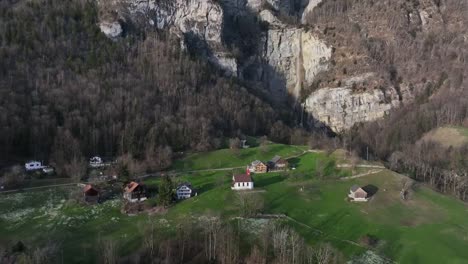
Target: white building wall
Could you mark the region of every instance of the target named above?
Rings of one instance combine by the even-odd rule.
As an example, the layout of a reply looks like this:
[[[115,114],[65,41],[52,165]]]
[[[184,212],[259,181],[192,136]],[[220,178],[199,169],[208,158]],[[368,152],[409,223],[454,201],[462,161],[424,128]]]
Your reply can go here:
[[[243,182],[245,183],[237,182],[239,183],[235,183],[233,187],[231,187],[231,189],[236,190],[249,190],[254,188],[254,183],[252,182]]]

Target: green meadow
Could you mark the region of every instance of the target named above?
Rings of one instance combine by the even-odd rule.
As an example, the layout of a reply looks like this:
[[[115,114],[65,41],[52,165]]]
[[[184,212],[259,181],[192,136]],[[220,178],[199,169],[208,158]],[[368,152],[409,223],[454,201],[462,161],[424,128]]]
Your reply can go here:
[[[241,150],[239,154],[227,149],[201,154],[192,154],[177,162],[174,167],[186,171],[213,168],[240,167],[254,159],[269,160],[276,152],[285,157],[291,157],[290,162],[296,169],[283,172],[253,175],[256,190],[264,199],[264,213],[286,215],[283,221],[300,233],[309,244],[314,245],[324,242],[330,243],[349,260],[369,250],[400,263],[465,263],[468,258],[468,212],[465,204],[453,198],[439,194],[422,185],[417,186],[409,201],[401,201],[399,193],[404,176],[384,169],[377,173],[354,179],[342,178],[353,175],[350,170],[337,169],[337,163],[346,162],[341,155],[305,152],[303,147],[272,145],[267,151],[256,148]],[[49,239],[59,242],[63,249],[63,256],[65,263],[95,262],[99,250],[98,241],[109,238],[119,241],[120,254],[125,255],[140,247],[142,232],[149,221],[155,221],[158,227],[170,230],[186,219],[203,222],[203,217],[216,216],[228,220],[239,215],[235,193],[230,189],[231,175],[244,169],[235,169],[224,171],[182,172],[174,181],[190,181],[198,191],[198,196],[175,204],[163,214],[157,214],[150,218],[145,214],[130,216],[120,214],[121,200],[117,197],[95,206],[84,206],[67,199],[70,192],[77,191],[78,187],[56,188],[0,195],[0,243],[22,241],[28,245],[40,244]],[[351,203],[346,199],[349,188],[354,184],[372,187],[375,193],[371,200],[365,203]],[[365,235],[377,238],[378,242],[371,247],[360,242]],[[144,181],[149,187],[157,186],[159,179],[149,178]],[[154,202],[154,197],[148,203]]]

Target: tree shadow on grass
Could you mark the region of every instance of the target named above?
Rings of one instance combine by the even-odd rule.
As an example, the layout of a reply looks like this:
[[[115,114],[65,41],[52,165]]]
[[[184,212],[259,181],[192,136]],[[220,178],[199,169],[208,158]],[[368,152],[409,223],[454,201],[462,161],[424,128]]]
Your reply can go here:
[[[196,190],[198,193],[199,194],[206,192],[215,188],[215,184],[213,183],[208,183],[204,184],[197,186]]]
[[[368,185],[367,185],[361,188],[363,189],[363,190],[367,192],[368,196],[368,198],[372,197],[373,196],[378,192],[379,188],[377,186],[370,184]]]
[[[281,175],[276,175],[278,176],[268,177],[264,177],[257,179],[256,180],[254,175],[254,179],[255,187],[265,187],[269,185],[277,183],[283,181],[285,178]]]
[[[292,167],[297,168],[295,169],[299,168],[300,158],[296,157],[294,158],[292,158],[288,159],[289,166]]]

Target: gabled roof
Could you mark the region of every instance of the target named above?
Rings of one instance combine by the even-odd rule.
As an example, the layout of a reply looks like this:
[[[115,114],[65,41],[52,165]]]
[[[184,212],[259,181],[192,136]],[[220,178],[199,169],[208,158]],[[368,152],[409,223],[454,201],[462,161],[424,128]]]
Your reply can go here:
[[[83,189],[83,192],[86,193],[90,192],[92,193],[96,193],[96,195],[99,191],[90,184],[86,185]]]
[[[233,180],[235,182],[252,182],[252,179],[250,175],[244,174],[240,174],[238,175],[234,175]]]
[[[271,160],[271,162],[275,163],[279,161],[281,158],[281,156],[275,155]]]
[[[186,183],[182,183],[178,185],[177,189],[178,189],[185,186],[191,189],[192,189],[192,184],[188,182],[184,182]]]
[[[354,193],[354,192],[361,191],[365,193],[367,193],[366,191],[361,188],[361,187],[357,185],[353,185],[350,189],[350,191]]]
[[[261,164],[263,164],[263,162],[259,160],[256,160],[251,163],[254,167],[255,166]]]
[[[133,181],[128,184],[127,185],[124,190],[125,192],[130,193],[134,191],[138,186],[140,186],[139,184]]]

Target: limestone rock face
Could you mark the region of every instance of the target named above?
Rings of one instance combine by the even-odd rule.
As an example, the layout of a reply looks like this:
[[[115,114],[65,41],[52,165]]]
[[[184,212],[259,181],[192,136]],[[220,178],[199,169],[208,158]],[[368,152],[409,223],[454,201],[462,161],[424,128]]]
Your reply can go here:
[[[122,28],[119,22],[118,21],[112,22],[110,22],[102,21],[99,25],[100,28],[103,33],[109,38],[114,39],[118,37],[122,34]]]
[[[301,19],[301,23],[305,24],[306,22],[307,17],[313,10],[316,6],[322,2],[322,0],[309,0],[309,1],[307,5],[302,14]]]
[[[237,72],[237,64],[234,58],[224,51],[222,41],[222,31],[224,14],[223,10],[218,1],[212,0],[123,0],[133,17],[143,16],[149,18],[148,23],[160,29],[167,29],[181,37],[184,47],[188,46],[187,40],[190,40],[190,44],[196,48],[198,52],[207,57],[208,60],[223,69],[227,71],[229,75],[235,75]]]
[[[372,91],[360,92],[353,92],[352,83],[366,79],[370,75],[355,77],[345,81],[345,86],[337,88],[326,88],[320,89],[312,93],[306,100],[304,104],[305,109],[309,113],[319,122],[330,127],[335,132],[342,132],[350,128],[356,123],[374,121],[384,117],[393,108],[399,106],[400,102],[396,91],[393,91],[389,94],[385,94],[382,90],[376,89]]]
[[[299,97],[302,86],[306,86],[311,85],[317,73],[327,69],[327,62],[331,55],[331,48],[322,41],[316,37],[314,33],[300,28],[283,28],[269,30],[265,42],[263,53],[263,57],[267,63],[267,74],[268,86],[273,91],[278,91],[285,87],[288,92],[297,98]],[[272,72],[268,73],[269,68]]]

